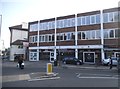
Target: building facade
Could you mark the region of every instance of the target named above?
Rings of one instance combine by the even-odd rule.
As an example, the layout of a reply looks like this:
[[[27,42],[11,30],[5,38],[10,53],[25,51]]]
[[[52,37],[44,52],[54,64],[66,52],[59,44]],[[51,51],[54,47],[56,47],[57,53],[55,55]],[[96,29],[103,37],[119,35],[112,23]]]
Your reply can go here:
[[[24,47],[24,43],[26,43],[27,42],[28,44],[28,27],[27,23],[23,23],[23,24],[10,27],[9,28],[11,33],[10,42],[10,61],[15,61],[15,57],[21,55],[24,57],[26,57],[27,60],[27,56],[26,53],[27,55],[26,51],[27,49],[25,45]]]
[[[120,44],[119,46],[120,40],[120,30],[118,26],[118,8],[110,8],[112,9],[107,9],[100,11],[101,10],[91,12],[81,13],[65,16],[58,17],[54,18],[37,21],[31,22],[29,22],[29,60],[32,61],[46,60],[50,60],[50,62],[54,62],[54,60],[62,60],[64,57],[73,56],[80,59],[85,63],[88,63],[93,64],[97,62],[101,63],[101,60],[110,56],[113,56],[120,55]]]

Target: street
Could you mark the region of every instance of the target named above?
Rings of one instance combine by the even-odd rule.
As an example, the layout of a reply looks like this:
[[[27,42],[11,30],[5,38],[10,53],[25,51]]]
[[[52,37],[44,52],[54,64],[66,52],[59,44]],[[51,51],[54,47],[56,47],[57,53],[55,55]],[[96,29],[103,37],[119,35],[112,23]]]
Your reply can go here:
[[[57,74],[57,76],[56,77],[44,78],[36,78],[35,80],[35,77],[39,77],[40,75],[40,73],[46,73],[46,63],[48,62],[26,62],[25,69],[22,70],[17,68],[16,65],[18,63],[12,62],[4,62],[3,65],[3,74],[2,87],[117,87],[119,86],[118,75],[117,69],[114,67],[110,71],[109,67],[105,66],[100,67],[96,68],[95,66],[91,65],[90,65],[87,67],[83,65],[66,65],[56,66],[58,67],[53,66],[53,72]],[[91,66],[94,66],[90,68],[87,68]]]

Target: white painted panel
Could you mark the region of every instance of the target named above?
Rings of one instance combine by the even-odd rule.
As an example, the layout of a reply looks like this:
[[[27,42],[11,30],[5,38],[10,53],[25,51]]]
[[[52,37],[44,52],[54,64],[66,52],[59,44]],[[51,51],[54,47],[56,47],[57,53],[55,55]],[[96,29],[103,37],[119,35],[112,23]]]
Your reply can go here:
[[[17,30],[13,30],[12,33],[12,42],[13,42],[19,39],[20,40],[24,40],[28,38],[28,32],[26,31]]]

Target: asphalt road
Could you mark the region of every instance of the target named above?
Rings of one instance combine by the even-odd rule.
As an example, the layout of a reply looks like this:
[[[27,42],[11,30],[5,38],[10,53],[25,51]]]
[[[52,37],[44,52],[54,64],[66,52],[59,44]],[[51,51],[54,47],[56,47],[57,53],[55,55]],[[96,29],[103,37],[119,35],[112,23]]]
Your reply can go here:
[[[35,63],[30,62],[32,63],[27,64],[25,68],[26,69],[21,70],[17,68],[16,67],[16,63],[10,63],[9,65],[6,63],[3,64],[3,78],[2,87],[118,87],[119,85],[118,77],[118,73],[117,70],[113,69],[112,70],[108,69],[90,69],[85,68],[69,67],[69,64],[68,67],[53,67],[53,71],[54,73],[58,73],[56,77],[36,79],[33,77],[31,77],[31,75],[35,74],[37,75],[33,75],[38,77],[41,75],[38,73],[45,73],[46,71],[46,65],[42,66],[42,64]]]

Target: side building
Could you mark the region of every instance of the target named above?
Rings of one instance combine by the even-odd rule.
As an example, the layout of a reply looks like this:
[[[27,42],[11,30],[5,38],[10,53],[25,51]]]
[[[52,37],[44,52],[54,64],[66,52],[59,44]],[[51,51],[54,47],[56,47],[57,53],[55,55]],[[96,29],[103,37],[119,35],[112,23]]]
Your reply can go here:
[[[81,13],[65,16],[58,17],[54,18],[37,21],[31,22],[29,22],[29,60],[32,61],[46,60],[50,60],[50,62],[54,62],[54,60],[62,60],[64,57],[73,56],[80,59],[85,63],[94,64],[97,62],[101,63],[102,59],[112,56],[120,55],[120,45],[117,44],[120,42],[120,30],[118,27],[118,8],[110,8],[112,9],[107,9],[100,11],[101,10],[91,12]]]
[[[26,23],[22,23],[21,25],[17,25],[15,26],[9,27],[11,35],[10,40],[10,61],[15,61],[16,56],[20,56],[21,55],[26,58],[27,61],[27,48],[28,44],[27,46],[28,40],[28,24]]]

